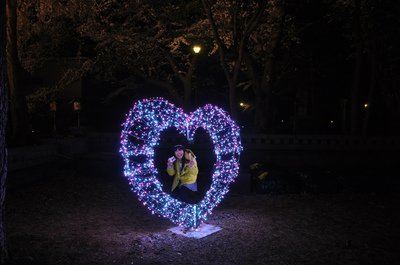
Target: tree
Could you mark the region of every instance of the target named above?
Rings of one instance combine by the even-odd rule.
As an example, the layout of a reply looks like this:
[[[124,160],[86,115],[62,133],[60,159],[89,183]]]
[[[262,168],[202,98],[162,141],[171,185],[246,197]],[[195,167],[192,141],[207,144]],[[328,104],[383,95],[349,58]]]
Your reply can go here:
[[[192,52],[195,36],[189,40],[181,38],[182,34],[190,29],[193,19],[189,19],[188,15],[189,11],[194,16],[198,16],[191,10],[197,10],[196,4],[184,1],[163,1],[163,6],[157,1],[107,1],[102,3],[97,3],[88,15],[85,23],[80,28],[80,33],[94,42],[96,54],[91,58],[89,63],[93,71],[114,81],[126,84],[125,88],[131,88],[137,86],[134,84],[143,80],[152,85],[164,89],[169,97],[177,104],[182,106],[188,111],[192,103],[192,78],[197,58]]]
[[[229,102],[232,116],[236,118],[238,84],[246,83],[253,89],[255,104],[255,116],[257,131],[265,131],[267,127],[266,121],[271,111],[272,83],[275,73],[274,63],[277,49],[282,40],[294,39],[290,34],[291,24],[285,12],[284,1],[204,1],[200,3],[196,1],[164,1],[162,6],[156,1],[151,0],[133,1],[110,0],[106,1],[62,1],[46,0],[39,3],[23,3],[24,19],[29,19],[30,23],[23,23],[21,37],[24,41],[20,47],[25,69],[36,68],[44,58],[59,56],[66,39],[64,35],[70,36],[69,42],[80,43],[71,47],[79,47],[78,53],[86,58],[81,68],[70,76],[80,76],[89,73],[109,82],[119,83],[121,87],[111,94],[115,95],[130,89],[137,89],[142,81],[163,89],[164,93],[176,103],[188,110],[192,104],[193,94],[192,78],[198,57],[191,52],[192,44],[200,44],[204,47],[208,46],[208,65],[211,65],[214,55],[218,54],[222,72],[225,76],[229,90]],[[53,39],[57,40],[54,46],[48,47],[49,31],[57,35],[61,30],[70,27],[72,33],[74,28],[76,34],[65,34]],[[67,21],[67,26],[62,26]]]
[[[38,1],[24,1],[18,0],[18,21],[17,26],[18,30],[18,56],[25,72],[33,75],[38,71],[49,61],[62,63],[71,58],[77,59],[83,61],[82,55],[85,53],[83,45],[84,41],[77,32],[77,28],[80,24],[82,18],[80,14],[83,12],[84,5],[80,5],[82,1],[56,1],[52,0]],[[48,87],[42,86],[33,93],[31,91],[25,92],[23,96],[27,98],[30,107],[29,112],[38,109],[43,109],[44,106],[48,107],[51,102],[56,100],[59,93],[63,91],[65,87],[81,78],[85,74],[83,65],[81,69],[66,69],[65,73],[53,87]]]
[[[365,37],[364,41],[365,51],[365,56],[369,64],[369,72],[370,80],[365,97],[370,106],[366,110],[361,129],[361,133],[365,135],[372,132],[377,132],[376,127],[384,127],[390,134],[397,135],[400,131],[400,88],[399,83],[400,77],[399,70],[400,53],[396,47],[400,44],[397,37],[400,32],[397,26],[400,21],[397,14],[400,12],[400,6],[398,1],[379,1],[363,0],[362,5],[362,33]],[[372,119],[379,111],[379,100],[384,101],[385,110],[378,118],[384,122],[378,124]]]
[[[174,102],[187,108],[191,105],[192,95],[192,78],[197,57],[193,55],[191,50],[193,43],[183,41],[184,47],[177,48],[173,45],[174,41],[179,41],[179,35],[190,26],[191,20],[187,17],[187,13],[197,9],[192,4],[182,0],[177,4],[172,1],[164,1],[162,6],[158,1],[122,1],[118,0],[100,1],[61,1],[47,0],[34,3],[25,1],[21,7],[21,37],[20,50],[25,69],[31,72],[39,67],[44,60],[55,57],[59,58],[65,56],[65,51],[69,50],[70,56],[79,56],[84,57],[84,62],[80,69],[69,71],[61,81],[58,87],[63,87],[67,83],[79,77],[89,74],[107,82],[118,84],[119,88],[113,95],[135,88],[143,81],[163,89]],[[61,49],[70,43],[69,49]]]
[[[17,42],[17,0],[6,0],[7,28],[7,69],[10,93],[10,118],[11,122],[9,127],[10,131],[10,141],[14,144],[24,144],[29,130],[28,122],[27,107],[25,100],[25,94],[22,88],[21,79],[21,69],[20,62],[18,57]]]
[[[193,44],[201,44],[207,53],[207,65],[219,65],[218,73],[222,73],[225,79],[221,92],[227,92],[232,116],[236,117],[240,88],[246,89],[245,93],[251,91],[254,102],[254,132],[276,132],[272,123],[276,121],[277,107],[292,109],[294,104],[280,107],[278,100],[283,92],[283,85],[290,86],[291,100],[296,97],[297,83],[289,84],[287,74],[291,69],[292,79],[304,79],[312,75],[321,83],[314,82],[313,106],[334,100],[328,96],[340,92],[342,98],[352,98],[353,115],[351,121],[360,123],[363,117],[364,128],[368,128],[368,121],[375,119],[376,105],[361,112],[358,103],[367,98],[366,94],[375,95],[379,91],[380,97],[369,96],[375,100],[381,97],[391,109],[387,111],[393,121],[398,117],[396,65],[383,53],[389,45],[382,45],[379,32],[384,32],[387,43],[397,43],[392,39],[394,27],[381,22],[380,17],[387,11],[385,5],[366,0],[298,1],[281,0],[271,1],[221,1],[217,0],[187,1],[166,0],[159,6],[159,1],[151,0],[130,1],[124,0],[87,1],[79,0],[66,1],[44,0],[40,1],[21,1],[18,26],[20,30],[19,54],[24,68],[30,71],[39,67],[44,60],[66,57],[79,57],[83,59],[82,67],[76,70],[72,69],[66,72],[59,85],[46,91],[55,92],[76,79],[89,74],[109,83],[116,84],[109,95],[115,96],[134,90],[136,96],[162,96],[191,111],[194,90],[193,81],[197,58],[191,50]],[[300,50],[294,55],[291,48],[298,47],[298,32],[295,27],[293,9],[297,12],[306,12],[299,5],[308,8],[318,2],[318,7],[312,12],[323,12],[317,16],[324,22],[317,24],[319,32],[324,32],[319,28],[328,27],[319,40],[314,33],[303,34],[317,44],[309,46],[307,51]],[[302,76],[288,65],[293,64],[295,58],[297,70],[316,61],[328,66],[320,77],[321,70],[311,65],[312,73],[302,69]],[[353,96],[347,95],[351,89],[346,89],[352,81],[348,81],[350,60],[357,62],[353,77]],[[371,71],[371,86],[363,77],[369,63]],[[398,57],[397,49],[388,48],[393,59]],[[396,25],[396,15],[389,15],[390,25]],[[320,109],[313,107],[313,114],[322,116]],[[330,51],[323,51],[328,43]],[[361,125],[354,126],[359,132]],[[294,115],[292,110],[283,110]],[[388,14],[395,13],[393,7]]]
[[[398,65],[400,55],[396,47],[398,43],[397,37],[399,30],[396,26],[399,22],[397,14],[400,6],[397,1],[349,0],[332,0],[332,12],[343,21],[343,30],[352,29],[347,33],[353,44],[353,51],[349,55],[354,61],[353,83],[351,93],[351,134],[357,134],[382,133],[388,131],[394,134],[400,130],[400,110],[399,106],[400,94],[398,87],[399,74]],[[364,103],[368,103],[368,107],[363,107]]]
[[[276,59],[276,51],[283,38],[295,40],[294,36],[287,35],[291,26],[285,11],[285,1],[214,1],[202,0],[203,6],[206,13],[209,24],[212,30],[212,35],[220,57],[220,62],[226,78],[229,84],[231,114],[235,119],[237,102],[236,93],[240,71],[245,74],[254,94],[255,108],[255,131],[260,132],[265,132],[271,129],[271,119],[272,115],[271,106],[273,88],[271,84],[274,77],[274,62]]]
[[[290,34],[292,27],[290,21],[286,15],[284,5],[286,1],[215,1],[201,0],[206,17],[200,16],[190,29],[186,32],[182,32],[180,38],[185,40],[195,36],[212,46],[208,54],[218,54],[220,66],[227,82],[229,89],[229,102],[231,115],[236,120],[238,103],[237,92],[239,86],[245,83],[244,87],[251,87],[253,91],[255,104],[255,123],[256,131],[265,132],[268,128],[266,121],[270,117],[271,107],[267,104],[271,102],[272,92],[272,81],[275,74],[274,62],[277,55],[276,51],[282,40],[291,41],[296,39]]]
[[[1,119],[0,126],[0,175],[1,179],[0,188],[0,264],[2,265],[6,262],[8,255],[6,243],[6,236],[4,220],[4,216],[5,212],[4,207],[4,203],[6,192],[7,163],[7,157],[6,136],[5,138],[7,122],[8,98],[8,83],[7,76],[6,43],[6,6],[5,1],[0,1],[0,115]]]

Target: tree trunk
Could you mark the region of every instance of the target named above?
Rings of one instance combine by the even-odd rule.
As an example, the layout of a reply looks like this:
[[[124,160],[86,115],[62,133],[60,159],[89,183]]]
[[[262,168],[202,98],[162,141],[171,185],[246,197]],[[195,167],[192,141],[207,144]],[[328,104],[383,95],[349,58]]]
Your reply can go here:
[[[212,14],[210,1],[202,0],[203,6],[208,18],[209,23],[212,29],[213,35],[216,42],[218,46],[219,56],[221,65],[229,86],[229,100],[231,116],[233,120],[237,120],[238,115],[237,113],[236,98],[237,80],[240,70],[240,66],[242,62],[245,45],[247,39],[244,37],[240,42],[237,53],[238,55],[235,61],[235,67],[232,73],[230,71],[227,62],[226,57],[226,53],[227,49],[223,43],[219,35],[217,27]],[[244,36],[248,36],[252,30],[252,28],[247,30],[249,31],[242,34]]]
[[[248,69],[247,74],[252,81],[253,85],[252,85],[255,97],[255,132],[271,132],[275,129],[272,126],[273,114],[271,105],[272,103],[272,94],[271,81],[273,73],[274,63],[274,54],[280,42],[282,35],[284,24],[284,19],[287,11],[282,7],[276,9],[274,16],[279,22],[278,26],[274,27],[271,32],[271,39],[267,48],[267,53],[264,59],[264,64],[259,72],[258,67],[250,57],[251,56],[245,53],[244,62]],[[258,80],[258,76],[262,76],[260,80]]]
[[[7,123],[8,97],[7,65],[6,58],[6,6],[5,1],[0,1],[0,115],[1,119],[0,126],[0,174],[1,179],[0,188],[0,264],[3,265],[8,258],[8,254],[7,249],[5,228],[4,219],[5,210],[4,209],[4,203],[6,191],[7,163],[7,155],[6,140],[5,136]]]
[[[368,95],[368,105],[366,109],[365,110],[365,116],[363,121],[362,134],[363,135],[367,135],[368,131],[369,123],[371,115],[371,111],[373,110],[374,106],[373,102],[375,91],[376,84],[377,82],[376,81],[378,77],[378,71],[376,53],[376,49],[375,40],[373,40],[372,42],[371,40],[372,47],[368,49],[368,51],[370,56],[371,78],[369,90]]]
[[[400,78],[395,74],[387,74],[380,78],[379,79],[379,91],[383,94],[383,98],[385,102],[386,110],[386,118],[385,122],[387,123],[387,130],[393,135],[400,135],[400,93],[398,88],[400,87]]]
[[[360,89],[361,84],[360,84],[362,61],[362,41],[360,20],[361,12],[361,0],[356,0],[355,3],[354,14],[355,12],[354,19],[354,34],[356,51],[355,52],[356,57],[355,60],[355,69],[353,79],[353,84],[351,96],[351,134],[354,135],[358,134],[360,131],[359,125],[360,111],[359,99]]]
[[[186,75],[184,76],[181,74],[177,74],[178,78],[180,78],[183,84],[184,88],[183,105],[183,109],[187,112],[194,110],[195,105],[194,107],[192,96],[192,77],[197,66],[198,58],[198,54],[194,54],[192,58],[191,63]],[[195,89],[198,89],[197,85]]]
[[[21,68],[18,56],[17,45],[17,27],[16,0],[7,0],[6,3],[7,25],[7,69],[10,94],[10,141],[14,144],[25,144],[26,137],[29,131],[29,124],[28,113],[25,95],[22,91],[22,87],[19,81],[21,78]]]
[[[189,112],[189,111],[193,110],[192,89],[192,77],[197,66],[198,56],[197,54],[194,54],[191,61],[190,66],[186,74],[182,74],[180,70],[179,70],[172,57],[173,56],[167,55],[167,58],[173,71],[174,71],[175,75],[182,83],[184,89],[183,100],[179,99],[179,97],[177,93],[172,89],[170,90],[174,93],[170,93],[173,97],[176,103],[180,103],[185,111]],[[172,84],[171,87],[172,88]]]

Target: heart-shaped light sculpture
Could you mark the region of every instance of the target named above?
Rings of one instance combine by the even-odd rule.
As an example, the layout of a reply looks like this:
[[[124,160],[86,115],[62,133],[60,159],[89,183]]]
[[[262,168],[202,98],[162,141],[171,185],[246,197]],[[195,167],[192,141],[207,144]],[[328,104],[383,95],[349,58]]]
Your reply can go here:
[[[228,191],[228,186],[238,176],[240,151],[242,151],[239,128],[223,109],[208,104],[187,115],[181,109],[161,98],[147,99],[136,102],[127,116],[121,135],[121,146],[120,151],[124,160],[124,173],[132,187],[132,191],[136,193],[139,199],[152,213],[169,219],[174,223],[187,229],[196,229],[202,224]],[[202,200],[196,204],[190,204],[174,199],[162,189],[162,184],[157,177],[158,171],[154,164],[154,147],[159,144],[161,132],[173,126],[190,141],[194,138],[197,129],[202,128],[208,133],[214,146],[213,150],[216,157],[212,178],[212,182],[209,189]]]

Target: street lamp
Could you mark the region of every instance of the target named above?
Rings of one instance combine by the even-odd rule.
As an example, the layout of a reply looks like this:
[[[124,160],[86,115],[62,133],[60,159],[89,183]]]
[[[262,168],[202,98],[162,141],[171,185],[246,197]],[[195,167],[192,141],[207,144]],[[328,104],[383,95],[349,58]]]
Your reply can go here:
[[[77,113],[78,118],[78,122],[77,125],[80,126],[80,115],[81,105],[80,101],[77,101],[77,100],[73,102],[74,111],[78,112]]]
[[[197,45],[196,44],[193,48],[193,51],[197,54],[201,51],[201,47]]]
[[[70,104],[73,104],[73,109],[76,114],[77,112],[77,126],[80,126],[80,116],[81,106],[81,102],[79,98],[75,97],[74,99],[70,101]]]
[[[195,58],[194,61],[196,63],[195,67],[196,81],[195,99],[195,104],[197,108],[198,101],[197,103],[198,97],[198,78],[197,61]],[[201,51],[201,47],[199,45],[195,45],[194,47],[193,45],[193,50],[195,54],[196,58],[197,56],[200,52]]]
[[[52,114],[53,118],[53,134],[56,134],[56,117],[57,105],[56,101],[52,101],[50,104],[50,110]]]

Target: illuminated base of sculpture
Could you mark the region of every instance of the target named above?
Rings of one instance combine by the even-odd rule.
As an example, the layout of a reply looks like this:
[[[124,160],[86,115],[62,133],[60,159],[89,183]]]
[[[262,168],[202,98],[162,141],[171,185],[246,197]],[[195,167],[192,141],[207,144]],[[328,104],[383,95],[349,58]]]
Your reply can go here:
[[[182,235],[186,237],[199,239],[207,236],[214,233],[219,231],[223,229],[222,228],[215,226],[203,223],[202,226],[197,229],[197,231],[188,231],[184,232],[184,228],[180,227],[175,227],[167,230],[174,233]]]

